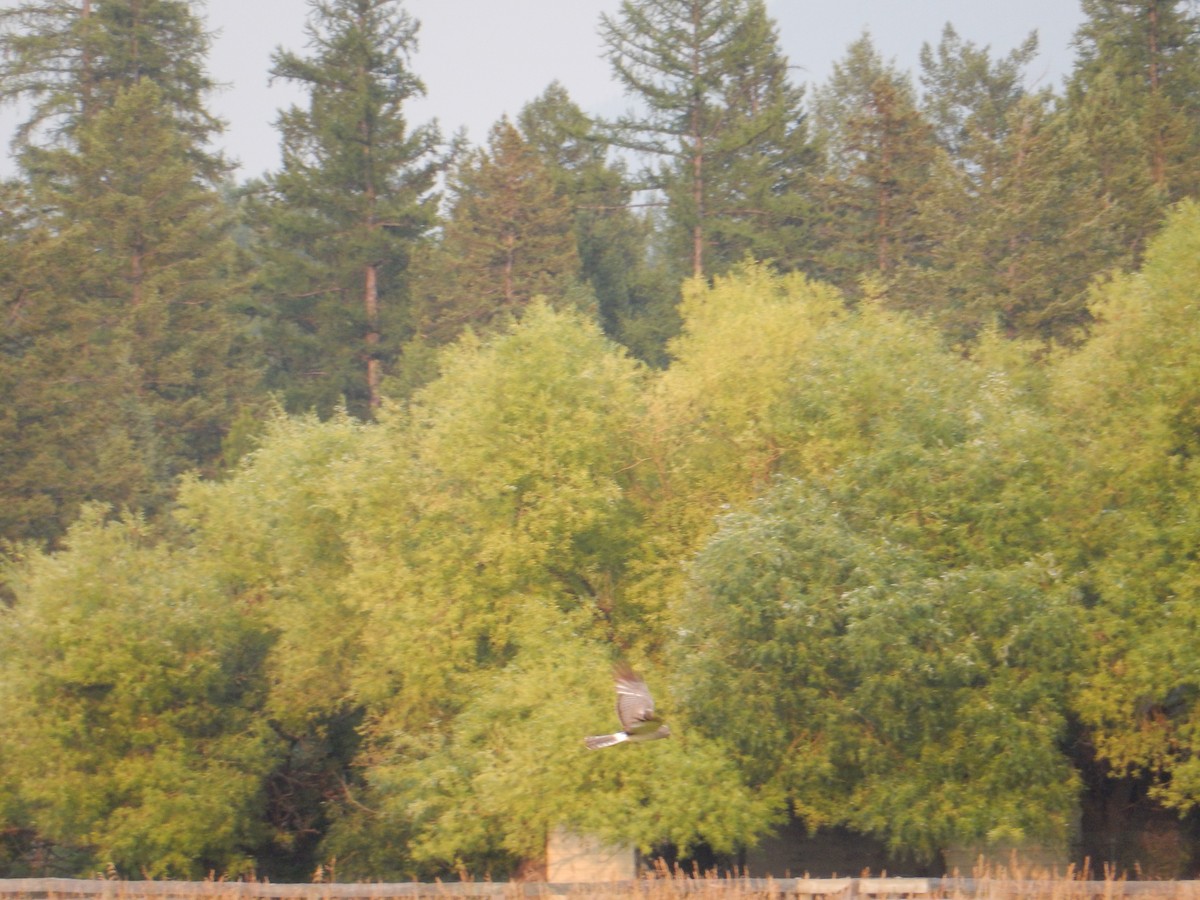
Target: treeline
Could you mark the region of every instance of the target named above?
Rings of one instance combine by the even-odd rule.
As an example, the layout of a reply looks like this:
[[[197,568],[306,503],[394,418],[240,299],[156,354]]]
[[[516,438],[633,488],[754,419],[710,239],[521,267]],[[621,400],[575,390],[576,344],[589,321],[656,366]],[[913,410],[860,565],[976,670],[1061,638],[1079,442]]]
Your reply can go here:
[[[181,0],[85,0],[81,6],[22,3],[0,12],[0,97],[28,102],[0,215],[1,530],[10,541],[0,628],[0,865],[8,872],[87,873],[110,862],[127,875],[261,874],[302,878],[335,859],[338,878],[402,878],[510,872],[559,825],[639,844],[732,851],[792,814],[814,827],[840,823],[926,857],[955,844],[1070,840],[1084,793],[1121,780],[1180,814],[1200,798],[1196,567],[1200,244],[1200,21],[1185,2],[1088,0],[1065,93],[1028,86],[1035,38],[1000,59],[947,30],[921,54],[920,89],[861,38],[810,97],[794,83],[761,0],[629,0],[599,26],[615,75],[637,103],[627,118],[595,121],[554,84],[475,149],[407,120],[418,26],[395,0],[331,0],[310,5],[308,54],[279,49],[271,73],[302,85],[309,102],[280,112],[281,169],[236,185],[206,105],[205,36],[197,10]],[[643,752],[587,754],[579,738],[611,723],[610,662],[628,657],[660,688],[676,736]]]

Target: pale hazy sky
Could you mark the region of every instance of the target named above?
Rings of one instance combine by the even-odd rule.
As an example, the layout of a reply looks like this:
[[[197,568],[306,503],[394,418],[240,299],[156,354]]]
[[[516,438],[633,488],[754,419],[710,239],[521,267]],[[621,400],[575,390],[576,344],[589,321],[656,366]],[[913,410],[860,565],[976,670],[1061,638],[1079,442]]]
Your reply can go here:
[[[590,114],[615,115],[627,106],[602,57],[597,25],[601,12],[615,13],[621,0],[409,0],[404,6],[421,24],[419,49],[412,64],[427,86],[427,97],[409,106],[410,123],[422,123],[436,117],[447,136],[462,126],[473,143],[483,142],[491,125],[503,114],[513,115],[557,78],[577,103]],[[937,44],[945,22],[951,22],[962,37],[1003,56],[1035,29],[1040,37],[1040,55],[1030,72],[1041,84],[1058,87],[1073,62],[1070,40],[1082,17],[1077,0],[767,0],[798,83],[821,84],[828,76],[832,63],[844,56],[847,46],[867,28],[881,54],[915,73],[921,43]],[[279,109],[301,98],[295,89],[280,83],[268,88],[269,55],[277,46],[303,52],[307,0],[205,0],[209,27],[216,33],[209,61],[210,76],[227,85],[209,100],[209,107],[229,124],[222,143],[230,156],[242,162],[241,177],[255,176],[278,165],[278,140],[271,125]],[[5,150],[17,119],[15,110],[0,110],[0,138]],[[5,157],[0,174],[12,175],[12,165]],[[0,0],[0,5],[12,5],[18,0]]]

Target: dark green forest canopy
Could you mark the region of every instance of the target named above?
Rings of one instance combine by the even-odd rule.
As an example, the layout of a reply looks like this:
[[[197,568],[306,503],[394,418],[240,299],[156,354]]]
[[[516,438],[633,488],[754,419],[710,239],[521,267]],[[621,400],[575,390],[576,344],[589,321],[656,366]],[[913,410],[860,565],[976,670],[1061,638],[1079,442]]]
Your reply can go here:
[[[1200,801],[1200,699],[1197,451],[1200,447],[1200,227],[1196,13],[1184,2],[1086,2],[1076,67],[1063,94],[1026,87],[1034,39],[999,58],[946,29],[913,76],[884,61],[865,35],[813,92],[794,85],[762,0],[628,0],[599,26],[615,75],[643,112],[600,122],[553,84],[473,149],[409,120],[409,101],[422,94],[413,20],[398,0],[329,0],[309,6],[310,47],[274,54],[275,75],[300,85],[305,99],[280,115],[281,170],[240,186],[212,148],[203,22],[184,0],[100,0],[80,6],[19,3],[0,13],[0,97],[35,100],[18,140],[20,176],[0,188],[0,534],[6,539],[0,631],[0,874],[88,874],[110,863],[125,875],[200,877],[211,871],[299,879],[336,857],[339,877],[373,879],[511,872],[561,826],[640,846],[736,852],[793,814],[810,827],[845,826],[927,859],[952,846],[1069,841],[1088,777],[1136,779],[1159,808],[1186,815]],[[673,739],[591,755],[579,738],[608,723],[614,659],[629,659],[655,686]],[[690,35],[688,59],[667,51]]]

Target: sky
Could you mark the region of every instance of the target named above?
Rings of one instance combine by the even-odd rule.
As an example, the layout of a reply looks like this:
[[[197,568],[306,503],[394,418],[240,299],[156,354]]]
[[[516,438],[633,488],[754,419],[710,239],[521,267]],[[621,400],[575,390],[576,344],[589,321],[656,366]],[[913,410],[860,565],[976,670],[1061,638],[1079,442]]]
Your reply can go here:
[[[558,79],[578,105],[593,115],[614,116],[629,107],[603,58],[598,26],[601,13],[616,14],[621,0],[407,0],[404,6],[421,24],[413,68],[426,84],[427,96],[409,105],[409,122],[419,124],[436,119],[447,137],[462,127],[472,143],[484,143],[490,128],[503,114],[511,117]],[[961,37],[1003,56],[1033,31],[1039,32],[1040,54],[1029,73],[1039,85],[1058,87],[1072,65],[1071,39],[1082,18],[1078,0],[777,0],[767,1],[798,83],[818,86],[828,78],[833,65],[866,28],[882,56],[915,73],[922,43],[938,44],[944,24],[951,22]],[[270,53],[277,47],[304,53],[307,0],[208,0],[199,3],[214,37],[209,59],[209,75],[224,86],[210,98],[209,108],[228,123],[220,144],[241,166],[239,177],[250,178],[279,167],[278,139],[272,127],[279,109],[304,100],[295,87],[283,83],[269,84]],[[0,140],[5,148],[18,120],[18,110],[0,109]],[[0,175],[14,174],[7,155],[0,166]],[[0,0],[0,5],[14,5],[18,0]]]

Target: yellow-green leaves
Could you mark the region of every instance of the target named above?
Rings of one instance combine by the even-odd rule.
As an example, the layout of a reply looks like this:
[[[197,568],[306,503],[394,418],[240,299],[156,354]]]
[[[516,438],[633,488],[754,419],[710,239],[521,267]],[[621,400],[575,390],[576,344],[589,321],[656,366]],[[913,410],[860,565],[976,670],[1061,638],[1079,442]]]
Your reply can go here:
[[[1072,717],[1114,769],[1153,774],[1161,800],[1186,810],[1200,798],[1197,632],[1196,334],[1200,213],[1183,206],[1141,271],[1095,289],[1098,333],[1081,351],[1032,363],[1024,349],[985,335],[971,359],[945,349],[932,329],[869,298],[849,310],[833,288],[750,264],[711,283],[688,283],[671,367],[654,373],[631,359],[581,316],[534,301],[519,322],[482,340],[470,334],[442,352],[438,378],[367,425],[349,417],[273,419],[235,472],[221,482],[185,481],[169,535],[153,539],[139,519],[106,524],[93,512],[61,554],[34,556],[14,570],[15,606],[0,619],[4,702],[24,739],[0,738],[0,764],[15,775],[3,809],[71,851],[157,874],[190,872],[201,858],[235,870],[253,855],[293,851],[316,834],[345,877],[393,878],[509,871],[560,828],[638,845],[744,847],[789,811],[813,827],[841,823],[929,856],[954,843],[1063,839],[1077,808],[1078,777],[1061,745]],[[610,664],[622,656],[645,675],[673,732],[670,740],[589,752],[581,738],[615,727]]]
[[[445,352],[439,379],[420,392],[406,411],[386,411],[339,476],[344,490],[353,489],[357,511],[346,529],[351,569],[340,587],[363,628],[355,659],[354,693],[367,712],[368,790],[389,826],[411,833],[411,871],[436,871],[459,860],[510,859],[544,839],[547,815],[558,821],[571,802],[515,816],[516,785],[562,789],[563,763],[532,763],[581,748],[583,723],[576,685],[605,680],[614,642],[627,648],[654,641],[658,633],[640,634],[647,614],[628,593],[626,572],[641,558],[642,511],[632,490],[640,466],[633,442],[645,377],[642,369],[580,317],[536,303],[519,324],[482,345],[471,337]],[[336,844],[358,825],[351,809],[333,837]],[[573,803],[590,802],[584,790]]]
[[[248,608],[276,637],[271,653],[272,687],[269,706],[273,715],[291,730],[302,730],[302,723],[335,714],[350,704],[350,672],[361,622],[343,594],[343,583],[349,571],[347,527],[354,509],[354,491],[342,488],[341,471],[348,459],[362,454],[364,427],[343,413],[322,424],[313,417],[288,419],[280,415],[267,424],[259,449],[245,459],[237,472],[221,483],[186,480],[181,488],[178,518],[192,530],[205,566],[234,600]]]
[[[679,464],[725,493],[690,494],[684,510],[730,508],[714,537],[692,532],[699,552],[674,614],[679,636],[673,653],[687,717],[697,730],[726,747],[750,786],[786,798],[810,826],[844,822],[928,855],[955,841],[984,841],[1001,834],[1063,839],[1071,818],[1077,784],[1059,745],[1066,722],[1067,679],[1078,653],[1068,593],[1047,546],[1049,505],[1043,495],[1060,471],[1049,423],[1005,366],[1021,364],[1012,354],[992,354],[974,363],[944,349],[931,330],[869,302],[846,314],[821,287],[793,280],[790,297],[774,293],[788,282],[751,271],[692,296],[678,363],[664,376],[663,385],[692,387],[688,440],[676,444]],[[738,467],[757,450],[771,463],[756,482]],[[747,292],[742,304],[721,305],[736,284]],[[1002,786],[1028,785],[1019,802]]]
[[[1186,810],[1200,801],[1200,788],[1192,758],[1200,742],[1200,669],[1194,648],[1200,627],[1200,569],[1195,556],[1200,525],[1200,474],[1196,463],[1200,418],[1200,208],[1189,202],[1174,210],[1166,230],[1151,245],[1141,272],[1119,277],[1095,290],[1094,312],[1101,323],[1089,344],[1059,367],[1056,397],[1066,416],[1079,425],[1069,433],[1079,463],[1068,501],[1083,578],[1092,606],[1093,664],[1079,680],[1077,703],[1081,717],[1094,729],[1097,750],[1116,770],[1151,774],[1157,781],[1156,793],[1168,804]]]
[[[7,724],[0,739],[0,758],[32,825],[47,839],[84,853],[84,863],[98,868],[109,861],[130,875],[200,877],[204,861],[234,873],[248,865],[244,853],[260,838],[257,812],[262,784],[278,753],[277,743],[259,712],[264,691],[262,659],[266,646],[266,632],[223,592],[191,555],[156,543],[141,520],[103,523],[101,511],[93,507],[69,533],[69,553],[33,556],[14,571],[17,605],[0,617],[0,696]]]
[[[885,838],[893,845],[929,856],[956,842],[986,841],[996,834],[1063,841],[1070,828],[1078,784],[1059,746],[1065,727],[1068,677],[1077,662],[1076,621],[1063,586],[1043,559],[997,569],[961,566],[900,542],[885,520],[858,519],[815,487],[784,480],[748,512],[731,516],[697,558],[680,618],[688,624],[681,634],[677,656],[687,715],[697,728],[727,746],[750,785],[788,797],[794,811],[812,827],[838,823]]]

